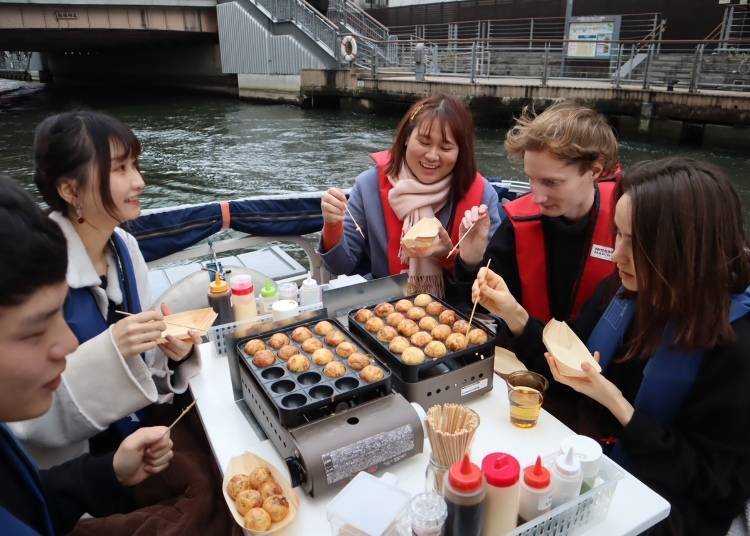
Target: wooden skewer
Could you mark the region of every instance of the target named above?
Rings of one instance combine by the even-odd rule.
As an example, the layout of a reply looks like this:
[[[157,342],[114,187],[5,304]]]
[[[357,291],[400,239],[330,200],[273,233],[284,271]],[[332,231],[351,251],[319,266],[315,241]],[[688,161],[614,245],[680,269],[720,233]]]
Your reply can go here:
[[[187,329],[207,333],[207,330],[197,327],[184,325],[167,321],[162,321],[166,324],[178,327],[186,328]],[[119,310],[115,310],[115,313],[120,314],[126,316],[132,316],[134,313]]]
[[[364,240],[365,238],[363,232],[360,227],[356,220],[354,218],[348,207],[348,205],[345,206],[347,212],[351,218],[356,228],[356,229],[362,237]]]
[[[197,401],[197,399],[184,409],[181,413],[172,423],[168,428],[168,431],[172,429],[190,410],[194,407]]]
[[[446,258],[448,258],[456,251],[460,244],[464,239],[471,231],[476,224],[477,224],[479,220],[478,220],[474,222],[460,238],[456,244],[454,246],[449,252]]]
[[[470,330],[473,318],[473,317],[475,313],[476,307],[479,300],[478,297],[477,299],[474,303],[470,317],[469,322],[469,328]],[[491,262],[491,258],[490,258],[487,263],[486,267],[488,270]],[[468,335],[468,330],[467,333]]]

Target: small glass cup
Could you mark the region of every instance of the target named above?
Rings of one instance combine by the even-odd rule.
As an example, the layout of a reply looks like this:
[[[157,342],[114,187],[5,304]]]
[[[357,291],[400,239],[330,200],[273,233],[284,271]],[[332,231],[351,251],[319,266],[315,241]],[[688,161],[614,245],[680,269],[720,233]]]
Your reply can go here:
[[[443,483],[445,474],[447,473],[450,467],[441,464],[431,455],[425,474],[425,491],[437,493],[441,496],[443,495]]]
[[[542,375],[529,371],[517,371],[508,375],[506,380],[508,391],[511,423],[520,428],[531,428],[536,426],[543,401],[543,396],[549,385],[548,380]]]

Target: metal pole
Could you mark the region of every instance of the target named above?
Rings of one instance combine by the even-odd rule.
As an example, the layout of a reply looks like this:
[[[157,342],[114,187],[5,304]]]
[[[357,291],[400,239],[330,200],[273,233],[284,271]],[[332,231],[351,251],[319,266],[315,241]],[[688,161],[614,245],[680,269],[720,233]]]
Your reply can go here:
[[[572,17],[574,0],[567,0],[566,11],[565,18],[566,16],[566,21],[570,19]]]
[[[648,51],[646,59],[646,63],[644,71],[644,78],[642,88],[647,90],[649,86],[648,82],[649,78],[649,73],[652,56],[653,48],[653,44],[649,44]]]
[[[543,68],[541,84],[542,88],[547,86],[548,75],[549,59],[550,47],[549,43],[545,43],[545,48]]]
[[[700,44],[696,46],[696,50],[692,72],[689,90],[690,93],[696,93],[698,89],[702,63],[703,51],[706,44]]]
[[[471,60],[470,83],[475,83],[476,65],[476,48],[477,44],[475,40],[472,44],[471,56]]]
[[[635,45],[631,44],[630,58],[629,62],[630,61],[631,65],[628,71],[628,79],[632,79],[632,75],[634,70],[635,54]]]
[[[529,49],[532,49],[533,45],[534,24],[534,18],[531,18],[530,24],[529,37]]]
[[[623,44],[621,42],[618,46],[617,58],[616,63],[616,67],[614,75],[614,84],[615,88],[620,89],[620,73],[622,57]]]

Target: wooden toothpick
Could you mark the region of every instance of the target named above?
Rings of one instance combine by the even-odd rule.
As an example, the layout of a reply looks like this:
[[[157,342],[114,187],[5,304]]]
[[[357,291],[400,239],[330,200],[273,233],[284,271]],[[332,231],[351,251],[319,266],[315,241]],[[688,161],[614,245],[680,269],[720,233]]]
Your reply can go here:
[[[460,244],[478,222],[480,220],[478,220],[474,222],[460,238],[453,248],[450,251],[446,257],[447,258],[448,258],[456,251]]]
[[[472,322],[479,299],[478,297],[476,301],[474,301],[474,302],[472,310],[469,321],[469,331],[471,328]],[[491,261],[491,257],[486,265],[486,269],[490,269],[489,268]],[[468,335],[468,330],[467,333]]]
[[[345,206],[347,212],[351,218],[356,228],[356,229],[362,237],[364,239],[366,238],[365,237],[362,230],[350,211],[348,207],[348,205]]]

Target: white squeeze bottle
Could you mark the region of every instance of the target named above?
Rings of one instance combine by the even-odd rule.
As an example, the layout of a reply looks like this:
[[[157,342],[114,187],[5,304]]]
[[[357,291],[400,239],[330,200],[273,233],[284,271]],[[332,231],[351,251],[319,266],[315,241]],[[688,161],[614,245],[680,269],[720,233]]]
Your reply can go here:
[[[583,479],[581,464],[575,455],[572,446],[565,453],[558,456],[555,461],[551,469],[552,477],[552,509],[579,496]]]
[[[550,472],[543,466],[541,457],[537,456],[535,464],[524,468],[521,483],[519,517],[525,522],[535,518],[551,509],[551,498],[552,488]]]
[[[318,303],[322,301],[322,297],[321,290],[317,282],[312,277],[311,273],[308,273],[308,277],[303,281],[299,290],[299,305],[303,307]]]

